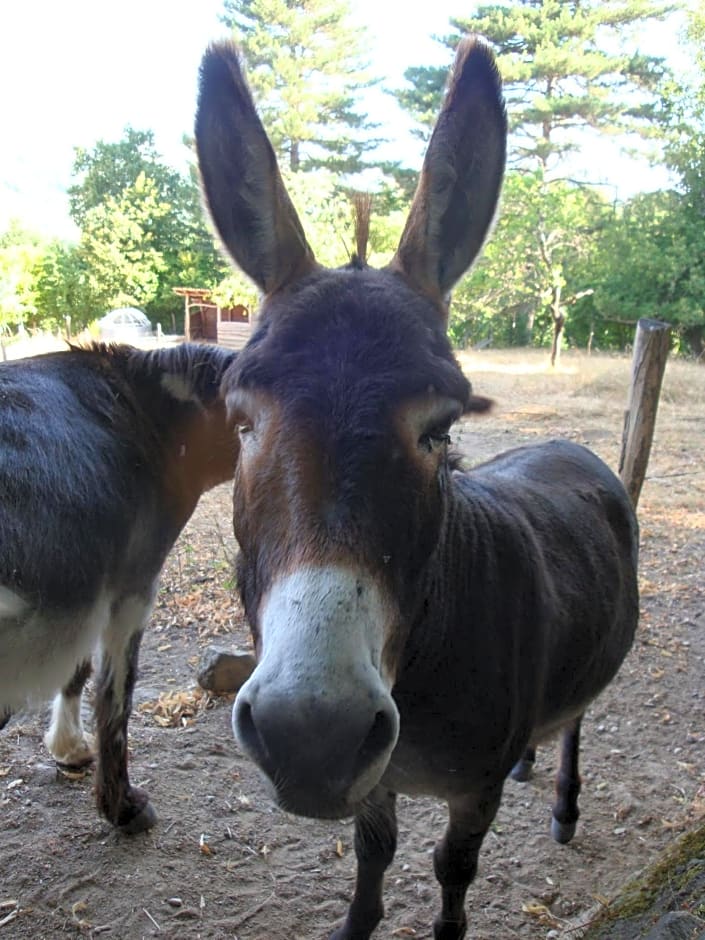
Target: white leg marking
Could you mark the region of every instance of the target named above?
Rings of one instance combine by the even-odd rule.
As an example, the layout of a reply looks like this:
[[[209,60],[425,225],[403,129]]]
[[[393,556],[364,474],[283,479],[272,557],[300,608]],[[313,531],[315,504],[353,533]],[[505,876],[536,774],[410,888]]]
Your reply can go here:
[[[51,723],[44,737],[44,743],[54,759],[59,763],[71,766],[82,766],[94,760],[92,736],[87,735],[84,729],[81,714],[81,696],[66,697],[62,691],[53,700]]]

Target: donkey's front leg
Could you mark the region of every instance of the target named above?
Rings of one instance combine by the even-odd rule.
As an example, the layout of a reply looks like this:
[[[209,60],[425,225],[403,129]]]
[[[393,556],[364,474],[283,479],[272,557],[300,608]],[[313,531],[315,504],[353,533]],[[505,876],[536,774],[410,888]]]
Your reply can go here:
[[[467,890],[476,875],[480,847],[500,804],[502,789],[501,782],[497,788],[480,796],[462,797],[449,800],[449,823],[443,838],[437,845],[434,854],[434,867],[436,876],[442,888],[442,908],[440,916],[434,921],[434,940],[462,940],[466,933],[467,921],[464,906]]]
[[[131,786],[128,775],[127,730],[132,704],[132,696],[137,673],[139,650],[144,625],[151,609],[151,604],[136,598],[128,598],[114,611],[105,641],[100,671],[97,684],[95,709],[98,744],[98,763],[96,785],[98,807],[109,821],[126,833],[131,834],[151,828],[156,822],[156,814],[150,803],[146,792]]]
[[[393,859],[396,850],[397,828],[395,808],[396,794],[378,785],[366,799],[355,818],[354,844],[357,861],[356,885],[352,902],[343,925],[332,934],[330,940],[368,940],[384,913],[382,897],[383,876]]]

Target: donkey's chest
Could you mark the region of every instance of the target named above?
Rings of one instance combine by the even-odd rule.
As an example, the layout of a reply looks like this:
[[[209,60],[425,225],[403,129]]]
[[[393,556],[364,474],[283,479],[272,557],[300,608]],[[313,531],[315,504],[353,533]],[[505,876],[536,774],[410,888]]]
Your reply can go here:
[[[483,788],[490,781],[502,781],[522,753],[530,737],[530,726],[518,715],[513,715],[498,707],[495,717],[477,714],[469,706],[463,714],[435,718],[432,712],[401,709],[400,735],[383,778],[383,784],[394,791],[411,795],[429,794],[447,798]]]

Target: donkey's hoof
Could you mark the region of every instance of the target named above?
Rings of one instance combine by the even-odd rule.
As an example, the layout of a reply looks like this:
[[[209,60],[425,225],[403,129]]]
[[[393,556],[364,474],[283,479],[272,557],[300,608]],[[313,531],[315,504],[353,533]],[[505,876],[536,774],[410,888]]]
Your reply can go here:
[[[467,919],[464,913],[462,919],[458,921],[445,920],[441,917],[437,917],[434,921],[433,929],[434,931],[434,940],[463,940],[466,934],[467,928]]]
[[[563,823],[553,817],[551,821],[551,834],[554,840],[561,844],[566,844],[572,840],[576,830],[577,822]]]
[[[533,772],[534,762],[521,757],[517,762],[512,769],[509,776],[514,780],[520,782],[527,782],[533,777]]]
[[[139,811],[137,814],[127,821],[118,825],[118,829],[124,834],[131,835],[151,829],[156,823],[158,818],[156,812],[148,801]]]
[[[86,735],[71,741],[65,741],[63,747],[56,746],[47,733],[44,739],[45,745],[59,768],[73,770],[79,770],[87,767],[95,762],[94,740],[92,736]]]
[[[127,797],[117,818],[116,827],[120,832],[130,835],[149,830],[157,821],[157,815],[150,802],[146,792],[136,787],[129,790]],[[110,814],[106,814],[110,818]]]

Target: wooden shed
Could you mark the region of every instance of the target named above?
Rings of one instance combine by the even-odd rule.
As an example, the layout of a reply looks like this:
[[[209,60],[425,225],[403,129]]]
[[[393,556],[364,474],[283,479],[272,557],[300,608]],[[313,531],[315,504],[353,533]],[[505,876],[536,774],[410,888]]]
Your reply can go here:
[[[242,304],[231,307],[222,307],[212,301],[211,290],[194,288],[178,287],[173,290],[178,295],[184,297],[185,308],[184,325],[185,337],[187,341],[199,341],[215,343],[231,349],[240,349],[245,346],[250,337],[251,327],[251,317],[248,308]]]

